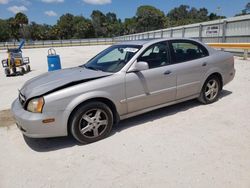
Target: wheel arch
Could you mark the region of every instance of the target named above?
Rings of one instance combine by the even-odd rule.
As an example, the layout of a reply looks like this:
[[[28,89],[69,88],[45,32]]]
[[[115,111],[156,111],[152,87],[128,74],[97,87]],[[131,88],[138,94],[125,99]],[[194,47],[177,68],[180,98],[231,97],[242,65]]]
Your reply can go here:
[[[84,101],[83,101],[73,108],[73,110],[71,111],[67,121],[67,130],[69,135],[70,133],[70,122],[72,119],[74,112],[81,106],[87,103],[92,102],[101,102],[105,104],[109,107],[113,114],[114,122],[114,124],[116,124],[120,121],[120,117],[117,111],[117,109],[114,103],[110,99],[103,97],[95,97],[93,98],[88,99]]]
[[[220,82],[220,90],[222,90],[223,86],[223,79],[222,75],[218,72],[215,72],[213,73],[208,76],[207,77],[204,83],[203,82],[203,86],[204,84],[209,78],[214,76],[218,78]]]

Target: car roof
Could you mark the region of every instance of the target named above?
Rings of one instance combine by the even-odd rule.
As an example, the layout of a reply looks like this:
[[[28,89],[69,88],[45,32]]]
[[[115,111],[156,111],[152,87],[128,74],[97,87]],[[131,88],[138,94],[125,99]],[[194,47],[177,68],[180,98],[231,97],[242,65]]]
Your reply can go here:
[[[198,41],[193,39],[187,38],[159,38],[155,39],[146,39],[138,40],[124,41],[117,44],[124,45],[148,45],[153,44],[157,42],[165,41],[170,40],[186,40],[195,41],[201,43]]]
[[[209,54],[215,53],[218,51],[203,43],[198,40],[193,39],[189,38],[171,38],[167,37],[169,38],[164,38],[150,39],[134,40],[124,41],[117,44],[115,45],[135,45],[146,46],[146,47],[158,42],[166,41],[171,40],[183,40],[194,41],[200,44],[206,48],[209,52]]]

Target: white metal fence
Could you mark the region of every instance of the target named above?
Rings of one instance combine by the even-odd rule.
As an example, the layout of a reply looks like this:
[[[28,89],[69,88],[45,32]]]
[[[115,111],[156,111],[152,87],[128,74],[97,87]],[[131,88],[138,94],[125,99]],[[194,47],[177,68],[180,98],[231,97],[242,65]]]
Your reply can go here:
[[[244,15],[246,16],[241,16],[224,19],[194,24],[187,25],[176,27],[164,29],[141,33],[127,35],[123,36],[115,37],[115,41],[137,40],[144,39],[156,38],[175,37],[179,37],[192,38],[197,39],[205,43],[225,42],[230,43],[241,43],[250,42],[250,15]]]
[[[224,19],[206,22],[170,28],[140,33],[133,34],[111,38],[103,38],[81,39],[64,40],[36,41],[27,41],[24,48],[53,47],[74,46],[111,44],[122,41],[147,39],[156,38],[179,37],[192,38],[197,39],[205,43],[213,43],[217,42],[228,43],[243,43],[250,42],[250,15],[244,15],[246,16],[241,16]],[[0,45],[0,49],[4,49],[11,48],[18,46],[20,42],[2,42]]]
[[[114,39],[112,38],[93,38],[91,39],[80,39],[62,40],[55,40],[37,41],[27,41],[25,44],[24,48],[32,48],[49,47],[58,47],[71,46],[75,46],[94,45],[103,45],[112,44],[114,43]],[[14,48],[18,46],[20,42],[16,41],[17,42],[1,42],[0,45],[0,49]]]

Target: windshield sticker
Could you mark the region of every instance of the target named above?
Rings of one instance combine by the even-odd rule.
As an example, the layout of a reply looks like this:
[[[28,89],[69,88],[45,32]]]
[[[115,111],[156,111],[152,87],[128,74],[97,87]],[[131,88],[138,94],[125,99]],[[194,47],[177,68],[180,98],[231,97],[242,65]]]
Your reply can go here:
[[[126,52],[130,52],[135,53],[139,50],[136,48],[125,48],[124,51]]]

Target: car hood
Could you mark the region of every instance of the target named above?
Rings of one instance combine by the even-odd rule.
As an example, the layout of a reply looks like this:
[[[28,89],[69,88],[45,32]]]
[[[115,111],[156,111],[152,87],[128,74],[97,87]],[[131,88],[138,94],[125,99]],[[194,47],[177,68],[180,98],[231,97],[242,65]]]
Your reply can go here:
[[[110,73],[99,71],[92,70],[81,67],[76,67],[72,68],[64,69],[46,73],[29,80],[25,83],[20,91],[25,97],[27,99],[34,97],[39,96],[68,87],[96,79],[112,75],[112,73]]]

